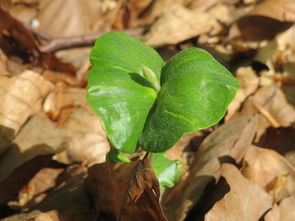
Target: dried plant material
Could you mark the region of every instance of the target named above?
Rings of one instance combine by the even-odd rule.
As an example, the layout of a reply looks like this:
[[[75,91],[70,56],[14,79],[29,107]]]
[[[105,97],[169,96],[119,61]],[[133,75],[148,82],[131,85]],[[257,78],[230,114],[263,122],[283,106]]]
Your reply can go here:
[[[75,67],[71,64],[66,64],[57,59],[55,55],[51,53],[42,53],[39,49],[39,44],[35,36],[31,30],[26,27],[20,22],[14,18],[0,7],[0,46],[4,53],[8,56],[15,56],[21,59],[23,63],[29,63],[33,66],[40,66],[54,70],[58,70],[71,73],[75,73]],[[13,44],[10,43],[13,42]]]
[[[148,33],[144,37],[144,42],[149,45],[157,47],[162,45],[169,44],[175,44],[198,35],[202,33],[207,32],[211,29],[212,22],[216,22],[214,20],[210,19],[206,13],[198,12],[194,12],[189,10],[182,6],[177,4],[173,4],[153,25]]]
[[[245,154],[243,167],[241,170],[242,174],[248,179],[254,183],[262,187],[273,196],[273,202],[278,202],[284,198],[290,195],[295,193],[295,170],[293,166],[283,157],[274,151],[272,150],[259,148],[254,146],[250,146]]]
[[[266,0],[261,3],[254,8],[247,16],[243,17],[237,21],[237,25],[238,25],[241,37],[248,40],[255,40],[272,39],[277,34],[285,30],[290,27],[295,20],[295,4],[293,0]]]
[[[0,180],[2,180],[8,176],[14,169],[20,166],[27,161],[37,156],[42,155],[53,154],[58,152],[62,150],[65,146],[65,138],[64,134],[61,130],[56,128],[52,122],[48,120],[45,116],[41,115],[35,115],[25,125],[20,132],[16,137],[13,144],[5,153],[1,158],[0,163]]]
[[[188,212],[199,199],[208,183],[214,179],[214,177],[218,178],[218,172],[220,168],[220,162],[224,161],[229,157],[231,157],[238,161],[241,160],[247,147],[251,144],[255,134],[257,123],[257,117],[250,115],[246,115],[227,122],[213,132],[204,140],[199,149],[190,170],[188,177],[184,180],[178,183],[173,189],[162,201],[169,221],[180,220],[184,220]]]
[[[295,20],[295,2],[292,0],[267,0],[260,3],[262,4],[257,5],[253,11],[251,11],[250,15],[270,17],[283,22],[294,22]]]
[[[105,157],[110,148],[106,135],[103,129],[100,121],[97,115],[89,109],[80,107],[74,110],[70,115],[66,121],[62,128],[65,132],[70,141],[69,142],[66,150],[62,153],[55,156],[55,159],[64,163],[81,163],[90,166],[96,163],[100,163],[105,162]]]
[[[86,175],[86,168],[82,167],[78,165],[74,165],[66,169],[64,173],[60,174],[56,181],[56,186],[52,188],[50,193],[42,203],[36,206],[34,206],[34,210],[28,213],[16,215],[10,217],[5,219],[5,221],[12,221],[37,220],[41,221],[45,220],[52,221],[68,220],[77,221],[83,220],[96,221],[96,212],[91,209],[91,204],[84,187],[84,183]]]
[[[110,163],[99,164],[95,165],[89,169],[89,176],[88,185],[87,185],[94,202],[96,210],[108,220],[128,221],[143,220],[156,221],[167,220],[162,211],[159,201],[160,193],[159,184],[155,174],[152,170],[147,156],[142,160],[136,161],[126,164],[115,164],[111,165]]]
[[[256,93],[245,102],[242,109],[241,114],[254,114],[260,111],[254,106],[254,102],[255,103],[261,106],[271,117],[273,119],[280,125],[276,126],[282,126],[286,127],[291,125],[295,120],[295,110],[293,106],[288,103],[282,91],[279,87],[275,85],[270,85],[272,86],[263,87],[259,89]],[[266,117],[265,119],[265,115],[261,115],[257,132],[257,136],[256,140],[259,140],[260,136],[265,133],[266,128],[269,127],[270,123]]]
[[[295,128],[293,127],[281,127],[279,128],[268,128],[263,135],[262,135],[257,143],[258,146],[273,149],[282,155],[284,155],[294,150],[295,138],[294,133],[295,135]]]
[[[105,161],[105,156],[109,149],[109,144],[105,133],[103,129],[99,118],[90,108],[87,103],[85,90],[80,88],[60,88],[48,95],[43,105],[43,109],[53,119],[57,121],[57,125],[64,130],[69,138],[69,142],[66,150],[63,152],[55,156],[54,159],[67,164],[76,163],[81,163],[88,166],[97,163],[101,163]]]
[[[27,120],[32,113],[39,111],[42,101],[47,94],[52,90],[53,86],[50,82],[45,79],[40,75],[32,71],[24,71],[21,75],[10,78],[4,76],[0,76],[0,98],[1,96],[0,105],[0,122],[1,126],[0,139],[0,155],[7,149],[15,135],[19,132],[19,130]]]
[[[284,155],[284,156],[289,163],[291,163],[291,164],[295,169],[295,151],[291,151],[289,152]]]
[[[20,208],[24,207],[29,208],[39,203],[43,200],[44,200],[47,195],[46,191],[50,190],[50,189],[55,187],[56,183],[56,180],[61,173],[64,172],[64,168],[43,168],[30,180],[26,186],[21,189],[18,196],[18,207]],[[16,206],[17,205],[14,205],[15,208]]]
[[[229,105],[228,110],[226,117],[226,120],[229,120],[236,112],[240,107],[241,105],[249,95],[253,94],[257,89],[259,84],[259,80],[255,73],[251,67],[241,67],[236,71],[236,76],[240,84],[240,88],[237,92],[237,94],[232,103]]]
[[[206,221],[233,220],[246,221],[253,220],[259,220],[262,215],[272,206],[272,199],[263,189],[256,185],[252,183],[243,177],[237,168],[230,164],[223,164],[221,167],[221,174],[226,180],[230,187],[230,192],[224,196],[224,198],[215,204],[211,210],[206,214],[205,219]]]
[[[7,64],[8,60],[7,58],[1,49],[0,50],[0,75],[4,75],[8,76],[9,74],[8,70],[7,69]]]
[[[265,216],[264,220],[267,221],[291,221],[295,220],[295,195],[291,196],[282,200],[279,205],[275,205]]]

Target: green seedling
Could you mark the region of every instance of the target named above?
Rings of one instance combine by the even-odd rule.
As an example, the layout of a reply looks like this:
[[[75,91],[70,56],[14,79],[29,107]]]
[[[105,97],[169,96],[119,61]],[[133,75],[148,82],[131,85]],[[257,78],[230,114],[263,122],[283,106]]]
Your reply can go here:
[[[175,178],[177,177],[176,173],[171,175],[171,165],[166,160],[164,152],[170,148],[185,134],[192,133],[214,125],[220,121],[225,114],[228,106],[234,97],[239,86],[237,81],[230,72],[205,50],[197,48],[190,48],[180,52],[165,64],[160,56],[156,51],[139,40],[124,33],[110,32],[97,39],[90,56],[90,60],[93,67],[89,72],[87,98],[90,105],[99,116],[113,149],[109,153],[107,158],[111,161],[130,161],[123,153],[135,153],[140,147],[146,151],[159,154],[151,157],[156,173],[163,185],[172,186],[171,182],[161,175],[165,170],[163,166],[167,164],[170,170],[167,174]]]

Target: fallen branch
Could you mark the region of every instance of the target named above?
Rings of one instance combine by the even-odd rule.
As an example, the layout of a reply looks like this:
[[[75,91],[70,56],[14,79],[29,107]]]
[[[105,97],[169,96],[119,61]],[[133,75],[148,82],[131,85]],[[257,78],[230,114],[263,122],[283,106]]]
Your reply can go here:
[[[101,33],[98,33],[80,36],[73,37],[57,38],[50,40],[47,44],[39,46],[39,50],[42,52],[54,52],[62,49],[69,48],[86,46],[90,46],[94,44],[95,40],[105,33],[105,32]],[[143,30],[144,29],[140,28],[139,29],[127,30],[121,32],[123,32],[138,38],[142,35]]]

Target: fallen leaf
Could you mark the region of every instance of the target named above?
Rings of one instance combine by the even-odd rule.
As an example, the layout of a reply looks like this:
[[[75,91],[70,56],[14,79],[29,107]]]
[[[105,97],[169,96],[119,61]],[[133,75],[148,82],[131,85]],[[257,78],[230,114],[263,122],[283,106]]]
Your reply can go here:
[[[52,84],[37,73],[32,71],[24,71],[22,74],[9,78],[5,76],[0,76],[0,94],[1,98],[0,105],[0,118],[1,130],[0,134],[1,139],[0,144],[0,155],[8,148],[12,140],[19,130],[31,115],[39,110],[41,106],[41,103],[46,95],[52,90],[53,86]]]
[[[265,215],[264,220],[267,221],[291,221],[295,220],[295,195],[291,196],[282,200],[279,205],[277,205],[274,207]]]
[[[295,169],[284,157],[280,155],[276,152],[272,150],[261,148],[254,146],[250,146],[247,150],[244,159],[243,167],[241,170],[241,172],[247,179],[263,188],[273,196],[273,202],[278,202],[284,198],[295,193]]]
[[[14,140],[14,142],[2,156],[0,159],[0,204],[14,197],[23,186],[42,168],[48,164],[51,159],[53,154],[62,150],[65,146],[65,138],[63,132],[60,130],[56,129],[52,122],[42,115],[36,115],[28,121]]]
[[[261,135],[265,133],[265,131],[270,125],[274,127],[273,121],[275,122],[277,127],[287,127],[291,125],[295,120],[295,110],[293,106],[288,103],[284,94],[280,88],[276,85],[271,85],[269,86],[261,87],[254,95],[248,98],[246,102],[244,102],[241,114],[253,114],[259,112],[261,113],[261,117],[260,117],[258,125],[256,141],[258,141]]]
[[[95,165],[89,169],[89,178],[87,183],[88,189],[93,199],[96,210],[100,213],[100,219],[104,218],[108,220],[129,221],[136,220],[153,220],[158,221],[162,220],[167,221],[162,211],[159,201],[160,193],[159,184],[155,174],[152,170],[150,163],[147,157],[136,162],[134,161],[130,163],[118,164],[112,164],[107,163]]]
[[[162,202],[166,214],[169,221],[180,220],[185,220],[186,215],[193,206],[200,198],[205,188],[214,178],[218,179],[218,172],[220,168],[220,162],[226,161],[231,157],[238,162],[241,160],[247,147],[251,144],[255,134],[257,122],[257,116],[245,115],[241,117],[235,118],[218,128],[207,137],[203,141],[191,166],[191,169],[186,179],[176,184],[171,192],[163,197]]]
[[[266,0],[261,3],[254,8],[248,15],[243,17],[237,21],[237,25],[239,29],[241,37],[248,40],[257,40],[272,39],[277,34],[289,28],[295,20],[295,4],[293,0]]]
[[[147,44],[151,46],[157,47],[168,44],[175,44],[198,35],[202,33],[207,32],[211,29],[212,23],[216,21],[210,19],[206,13],[198,12],[194,12],[185,8],[184,6],[177,4],[173,4],[152,26],[149,32],[143,37],[143,41]]]
[[[75,67],[71,64],[67,64],[60,61],[54,54],[50,53],[42,53],[39,49],[39,43],[32,31],[26,27],[19,21],[12,17],[9,13],[5,11],[0,6],[0,46],[4,53],[9,57],[15,56],[21,58],[23,63],[28,64],[28,63],[32,66],[40,66],[46,68],[72,73],[72,75],[75,71]]]
[[[229,220],[250,221],[248,220],[259,220],[262,215],[272,206],[272,199],[263,189],[256,185],[252,183],[243,177],[237,168],[230,164],[223,164],[221,167],[221,174],[226,180],[230,187],[230,192],[224,196],[224,198],[215,204],[211,210],[206,214],[205,219],[206,221]]]
[[[241,105],[249,95],[253,94],[257,89],[259,85],[259,80],[254,71],[251,67],[240,67],[236,72],[236,76],[238,80],[240,85],[240,89],[238,89],[237,93],[234,99],[230,105],[229,105],[227,114],[225,118],[227,120],[228,120],[237,112]]]
[[[262,147],[269,148],[273,149],[283,155],[284,155],[294,150],[295,137],[294,136],[295,132],[295,128],[291,127],[287,127],[271,128],[270,126],[260,138],[256,145]]]

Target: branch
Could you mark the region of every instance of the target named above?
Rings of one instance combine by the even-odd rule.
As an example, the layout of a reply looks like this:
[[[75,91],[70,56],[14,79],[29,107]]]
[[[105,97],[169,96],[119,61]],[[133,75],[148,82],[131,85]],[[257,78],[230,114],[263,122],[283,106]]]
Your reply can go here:
[[[106,33],[107,32],[101,32],[103,33],[98,33],[80,36],[75,37],[57,38],[50,40],[47,44],[39,46],[39,50],[42,52],[54,52],[62,49],[69,48],[85,46],[93,45],[96,39],[100,37],[102,35]],[[142,34],[143,30],[142,28],[137,28],[139,29],[126,30],[121,32],[123,32],[132,35],[132,36],[140,38]]]

